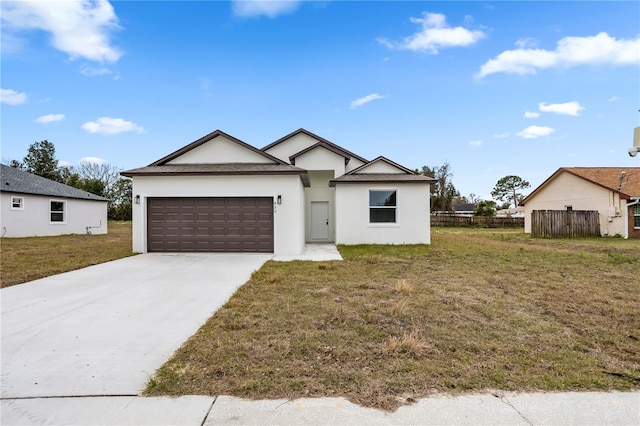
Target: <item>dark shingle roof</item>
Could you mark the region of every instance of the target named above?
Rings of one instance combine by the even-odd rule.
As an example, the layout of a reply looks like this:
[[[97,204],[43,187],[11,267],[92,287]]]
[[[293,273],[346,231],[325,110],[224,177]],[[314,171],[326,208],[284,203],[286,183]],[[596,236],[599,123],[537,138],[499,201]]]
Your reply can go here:
[[[378,157],[349,172],[348,174],[359,174],[361,170],[365,169],[377,162],[383,162],[394,167],[398,169],[398,173],[417,174],[417,173],[395,162],[394,162],[383,156],[378,156]],[[434,178],[428,177],[431,181],[435,182]]]
[[[1,182],[0,191],[25,194],[30,194],[66,198],[70,198],[97,201],[108,201],[108,199],[76,188],[41,177],[25,171],[2,164],[0,164],[1,178]]]
[[[262,148],[261,151],[266,151],[273,147],[298,134],[302,133],[325,144],[325,146],[330,146],[342,155],[346,157],[350,157],[355,158],[364,163],[369,162],[365,158],[361,157],[356,154],[345,149],[303,128],[301,128],[288,134],[272,143]]]
[[[189,175],[276,175],[299,174],[305,186],[309,186],[308,172],[304,169],[293,166],[285,163],[279,164],[255,163],[221,163],[219,164],[168,164],[156,166],[153,165],[129,170],[121,172],[122,175],[130,177],[137,176],[166,176]]]
[[[407,174],[397,173],[399,174],[375,173],[368,174],[362,173],[357,174],[346,174],[330,181],[330,186],[334,186],[339,183],[399,183],[432,183],[433,179],[426,176],[415,174]]]
[[[221,136],[249,150],[254,152],[267,159],[279,164],[286,164],[285,162],[244,142],[219,130],[215,130],[214,132],[210,133],[162,158],[149,165],[152,166],[161,166],[179,157],[189,151],[200,146],[209,141],[214,139],[219,136]]]
[[[332,144],[329,144],[321,141],[302,150],[294,154],[289,157],[291,164],[295,164],[295,159],[298,157],[319,147],[322,147],[332,152],[345,158],[345,160],[350,160],[352,157],[343,150]]]
[[[195,174],[217,174],[221,175],[240,174],[302,174],[307,173],[306,170],[286,164],[250,163],[219,163],[211,164],[204,163],[200,164],[168,164],[157,166],[148,166],[129,170],[121,172],[124,176],[149,175],[155,175],[159,176],[166,175]]]

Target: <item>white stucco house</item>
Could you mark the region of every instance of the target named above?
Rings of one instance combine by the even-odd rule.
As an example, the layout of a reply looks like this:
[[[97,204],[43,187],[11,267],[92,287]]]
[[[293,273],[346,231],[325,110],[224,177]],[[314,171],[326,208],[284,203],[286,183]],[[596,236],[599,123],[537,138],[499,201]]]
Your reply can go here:
[[[0,207],[0,221],[1,237],[53,236],[67,234],[107,234],[107,209],[108,199],[5,165],[0,165],[1,184],[0,189],[1,200]]]
[[[531,233],[532,210],[593,210],[599,212],[600,232],[602,236],[612,236],[619,235],[625,238],[640,238],[640,167],[572,167],[559,169],[526,197],[520,204],[524,206],[525,212],[525,233]]]
[[[138,252],[210,251],[215,252],[260,252],[281,255],[301,254],[306,243],[333,242],[340,244],[430,244],[430,185],[433,181],[383,157],[369,161],[307,130],[299,129],[260,149],[254,147],[219,130],[212,132],[147,166],[122,172],[133,179],[133,251]]]

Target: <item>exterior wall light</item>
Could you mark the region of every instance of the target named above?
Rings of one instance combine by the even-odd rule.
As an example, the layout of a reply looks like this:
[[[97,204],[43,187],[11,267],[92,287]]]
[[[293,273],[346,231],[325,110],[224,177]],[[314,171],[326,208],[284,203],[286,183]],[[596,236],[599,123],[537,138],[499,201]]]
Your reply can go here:
[[[282,204],[282,197],[281,195],[277,195],[277,204]]]
[[[140,204],[140,195],[136,195],[135,198],[135,204]]]

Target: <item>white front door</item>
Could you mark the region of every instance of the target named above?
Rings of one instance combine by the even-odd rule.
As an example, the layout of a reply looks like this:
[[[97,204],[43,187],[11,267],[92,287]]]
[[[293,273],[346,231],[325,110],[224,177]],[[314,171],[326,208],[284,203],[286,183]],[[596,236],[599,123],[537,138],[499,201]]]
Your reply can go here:
[[[310,237],[311,235],[311,241],[329,241],[329,202],[325,201],[320,202],[312,201],[311,204],[310,214],[311,228]]]

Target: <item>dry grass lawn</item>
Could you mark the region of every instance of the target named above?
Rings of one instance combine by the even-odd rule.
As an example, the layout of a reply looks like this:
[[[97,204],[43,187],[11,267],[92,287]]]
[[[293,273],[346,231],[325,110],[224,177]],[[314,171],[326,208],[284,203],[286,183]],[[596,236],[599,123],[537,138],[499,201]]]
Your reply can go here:
[[[121,222],[109,221],[108,226],[108,235],[93,235],[79,234],[50,237],[4,238],[0,239],[0,287],[7,287],[52,275],[82,268],[132,255],[131,222]]]
[[[640,389],[640,241],[616,239],[535,240],[517,230],[433,228],[431,246],[340,246],[345,262],[268,262],[191,338],[172,357],[151,379],[146,390],[148,395],[221,394],[250,398],[291,398],[341,395],[358,404],[390,410],[435,392],[454,393],[485,390],[542,391]]]

